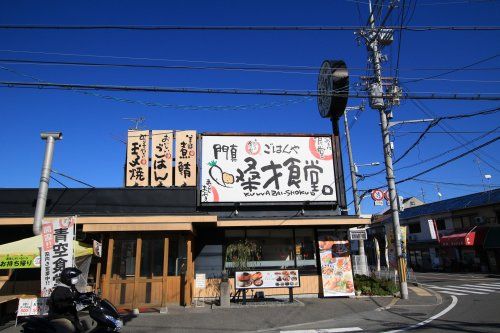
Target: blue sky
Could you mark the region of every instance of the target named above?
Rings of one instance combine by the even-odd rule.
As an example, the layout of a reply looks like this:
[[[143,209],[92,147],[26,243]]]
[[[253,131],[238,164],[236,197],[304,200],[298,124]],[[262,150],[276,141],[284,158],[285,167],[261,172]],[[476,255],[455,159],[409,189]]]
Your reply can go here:
[[[315,99],[263,96],[98,92],[102,95],[170,105],[191,105],[199,107],[188,110],[178,107],[151,107],[138,103],[126,103],[71,91],[0,88],[3,128],[0,135],[4,145],[2,157],[0,187],[37,187],[45,143],[38,137],[42,130],[61,130],[65,139],[57,143],[53,168],[98,187],[122,187],[125,146],[122,142],[131,123],[125,117],[146,117],[145,128],[229,132],[327,133],[331,130],[329,122],[319,117]],[[344,59],[350,68],[351,83],[356,84],[366,68],[366,47],[357,45],[353,33],[348,31],[317,32],[303,31],[272,32],[231,31],[96,31],[0,30],[0,59],[24,59],[171,65],[206,65],[192,61],[214,62],[218,65],[236,63],[319,67],[324,59]],[[365,24],[368,12],[366,1],[186,1],[178,2],[154,1],[16,1],[0,2],[0,24],[103,25],[309,25],[338,26]],[[33,82],[26,74],[50,82],[97,84],[222,88],[316,89],[316,73],[279,73],[235,71],[128,69],[123,68],[23,65],[0,62],[0,66],[15,70],[17,74],[0,69],[0,80]],[[442,72],[418,69],[461,67],[499,53],[499,32],[435,32],[404,32],[401,40],[400,75],[402,83],[408,78],[425,77]],[[498,25],[500,17],[499,1],[472,2],[452,0],[418,1],[409,25]],[[461,71],[441,77],[446,80],[428,80],[402,85],[407,92],[474,93],[498,93],[500,57],[473,67],[491,69]],[[428,134],[418,148],[398,164],[404,166],[414,164],[459,145],[456,140],[468,141],[498,126],[500,116],[496,115],[444,122],[448,130],[482,132],[455,135],[455,139],[444,133]],[[483,184],[483,174],[492,174],[491,184],[500,184],[500,175],[492,166],[499,170],[498,142],[481,150],[477,156],[471,155],[421,177],[426,180],[456,183]],[[368,108],[359,117],[351,131],[355,158],[358,163],[383,162],[378,113]],[[436,115],[468,113],[498,106],[498,102],[424,101],[419,106]],[[422,131],[426,125],[407,125],[395,129],[395,156],[400,155],[419,135],[407,131]],[[398,189],[403,196],[418,195],[424,190],[426,201],[438,200],[436,185],[411,181],[401,185]],[[394,112],[395,120],[429,118],[413,102],[405,101]],[[400,180],[467,150],[462,148],[435,160],[395,172]],[[482,186],[472,187],[440,184],[443,199],[483,190]],[[384,49],[390,60],[384,64],[384,75],[390,75],[396,64],[398,37],[392,46]],[[383,174],[358,183],[361,190],[386,182]],[[141,58],[125,59],[14,52],[21,51]],[[203,107],[216,106],[255,105],[244,110],[211,110]],[[363,212],[370,213],[379,210],[369,198],[363,201]],[[470,147],[497,136],[496,132],[478,141]],[[369,173],[380,169],[372,167],[360,169],[361,173]],[[82,186],[62,178],[58,178],[71,187]],[[397,24],[398,9],[388,23]],[[358,105],[362,100],[351,99],[349,105]],[[347,176],[346,189],[351,185]],[[439,126],[432,131],[444,131]],[[60,186],[51,181],[52,188]]]

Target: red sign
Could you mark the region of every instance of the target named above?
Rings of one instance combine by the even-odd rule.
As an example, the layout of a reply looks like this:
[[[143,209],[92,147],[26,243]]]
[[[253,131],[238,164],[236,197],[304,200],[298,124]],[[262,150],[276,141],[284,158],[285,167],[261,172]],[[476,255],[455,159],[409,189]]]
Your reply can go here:
[[[371,196],[374,201],[379,201],[383,199],[384,198],[384,194],[382,190],[378,189],[374,189],[376,190],[372,190],[371,195]]]
[[[387,191],[384,191],[383,195],[386,201],[390,201],[390,194],[389,190],[385,190]]]
[[[473,246],[474,244],[475,236],[475,232],[468,232],[470,233],[453,234],[448,236],[444,236],[440,238],[440,244],[443,246]]]
[[[43,223],[42,226],[42,236],[43,250],[45,251],[49,251],[53,248],[54,242],[54,236],[53,223]]]

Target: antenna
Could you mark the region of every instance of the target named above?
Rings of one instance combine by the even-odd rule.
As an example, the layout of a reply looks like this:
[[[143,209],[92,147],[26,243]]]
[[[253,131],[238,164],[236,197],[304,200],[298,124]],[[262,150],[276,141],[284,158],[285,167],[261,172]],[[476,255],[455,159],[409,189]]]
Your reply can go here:
[[[484,191],[487,191],[487,185],[485,183],[485,179],[490,179],[486,177],[486,174],[484,174],[480,165],[480,160],[477,158],[475,158],[474,161],[476,163],[481,176],[481,183],[482,181]],[[491,176],[490,177],[491,179]]]
[[[140,117],[138,118],[121,118],[124,120],[128,120],[135,123],[135,127],[130,129],[136,130],[140,129],[140,125],[145,122],[145,118],[144,117]]]
[[[422,200],[425,204],[425,193],[423,187],[419,188],[421,189],[421,194]]]

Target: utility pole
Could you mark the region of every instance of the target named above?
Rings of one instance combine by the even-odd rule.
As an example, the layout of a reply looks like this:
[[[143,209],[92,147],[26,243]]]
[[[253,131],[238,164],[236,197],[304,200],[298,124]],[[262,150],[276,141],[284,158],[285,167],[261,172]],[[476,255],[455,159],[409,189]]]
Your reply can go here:
[[[354,107],[347,107],[344,113],[344,124],[346,139],[349,160],[352,189],[353,196],[353,200],[355,211],[355,215],[359,216],[361,214],[360,210],[360,206],[359,199],[357,192],[357,172],[355,163],[353,158],[351,142],[350,137],[350,132],[347,115],[348,111],[355,110],[364,110],[364,105]],[[366,275],[366,257],[365,255],[364,240],[359,238],[358,243],[359,257],[361,262],[362,272]]]
[[[399,217],[398,204],[398,199],[396,193],[392,155],[388,124],[388,114],[391,110],[387,107],[398,103],[399,95],[400,91],[396,84],[392,85],[387,93],[393,95],[385,100],[384,83],[382,79],[382,70],[381,65],[382,59],[381,48],[390,41],[392,32],[375,26],[375,18],[370,0],[369,1],[369,9],[370,13],[369,24],[369,28],[360,32],[360,35],[365,38],[367,47],[370,54],[374,72],[374,77],[369,81],[370,104],[371,107],[378,110],[380,115],[381,130],[383,142],[383,149],[385,162],[387,183],[390,197],[390,208],[392,217],[397,259],[398,272],[400,288],[400,295],[402,299],[408,299],[408,293],[406,271],[406,260],[403,255]],[[391,1],[384,19],[381,24],[383,25],[390,15],[395,6],[394,1]]]

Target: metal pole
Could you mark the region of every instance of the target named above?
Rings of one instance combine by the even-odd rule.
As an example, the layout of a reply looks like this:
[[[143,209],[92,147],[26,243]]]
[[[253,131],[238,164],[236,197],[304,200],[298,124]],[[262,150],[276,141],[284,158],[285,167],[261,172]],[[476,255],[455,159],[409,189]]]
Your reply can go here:
[[[390,207],[393,223],[393,227],[397,259],[398,272],[400,287],[401,299],[408,299],[408,293],[406,273],[406,260],[403,256],[401,244],[401,237],[398,206],[395,184],[395,180],[388,127],[388,122],[385,105],[385,103],[379,110],[382,136],[383,140],[383,147],[386,170],[386,176],[390,198]],[[369,40],[368,47],[372,54],[372,59],[374,67],[375,82],[380,85],[382,84],[381,64],[381,54],[378,47],[378,38]],[[370,16],[370,27],[373,32],[375,28],[375,21],[370,0],[369,2]],[[388,10],[392,10],[392,5]]]
[[[358,217],[360,214],[360,209],[359,198],[357,192],[357,182],[356,169],[353,158],[351,142],[350,137],[350,133],[347,116],[347,109],[344,114],[344,122],[346,138],[347,147],[349,160],[351,180],[352,186],[353,198],[355,213]],[[359,255],[365,257],[364,240],[359,240],[358,243],[359,251]]]
[[[42,167],[41,175],[38,194],[37,199],[35,212],[33,226],[33,233],[38,236],[41,232],[41,226],[45,211],[47,196],[51,170],[54,147],[55,140],[59,140],[62,139],[62,133],[58,132],[44,132],[40,134],[42,139],[46,140],[46,144],[45,155]]]

